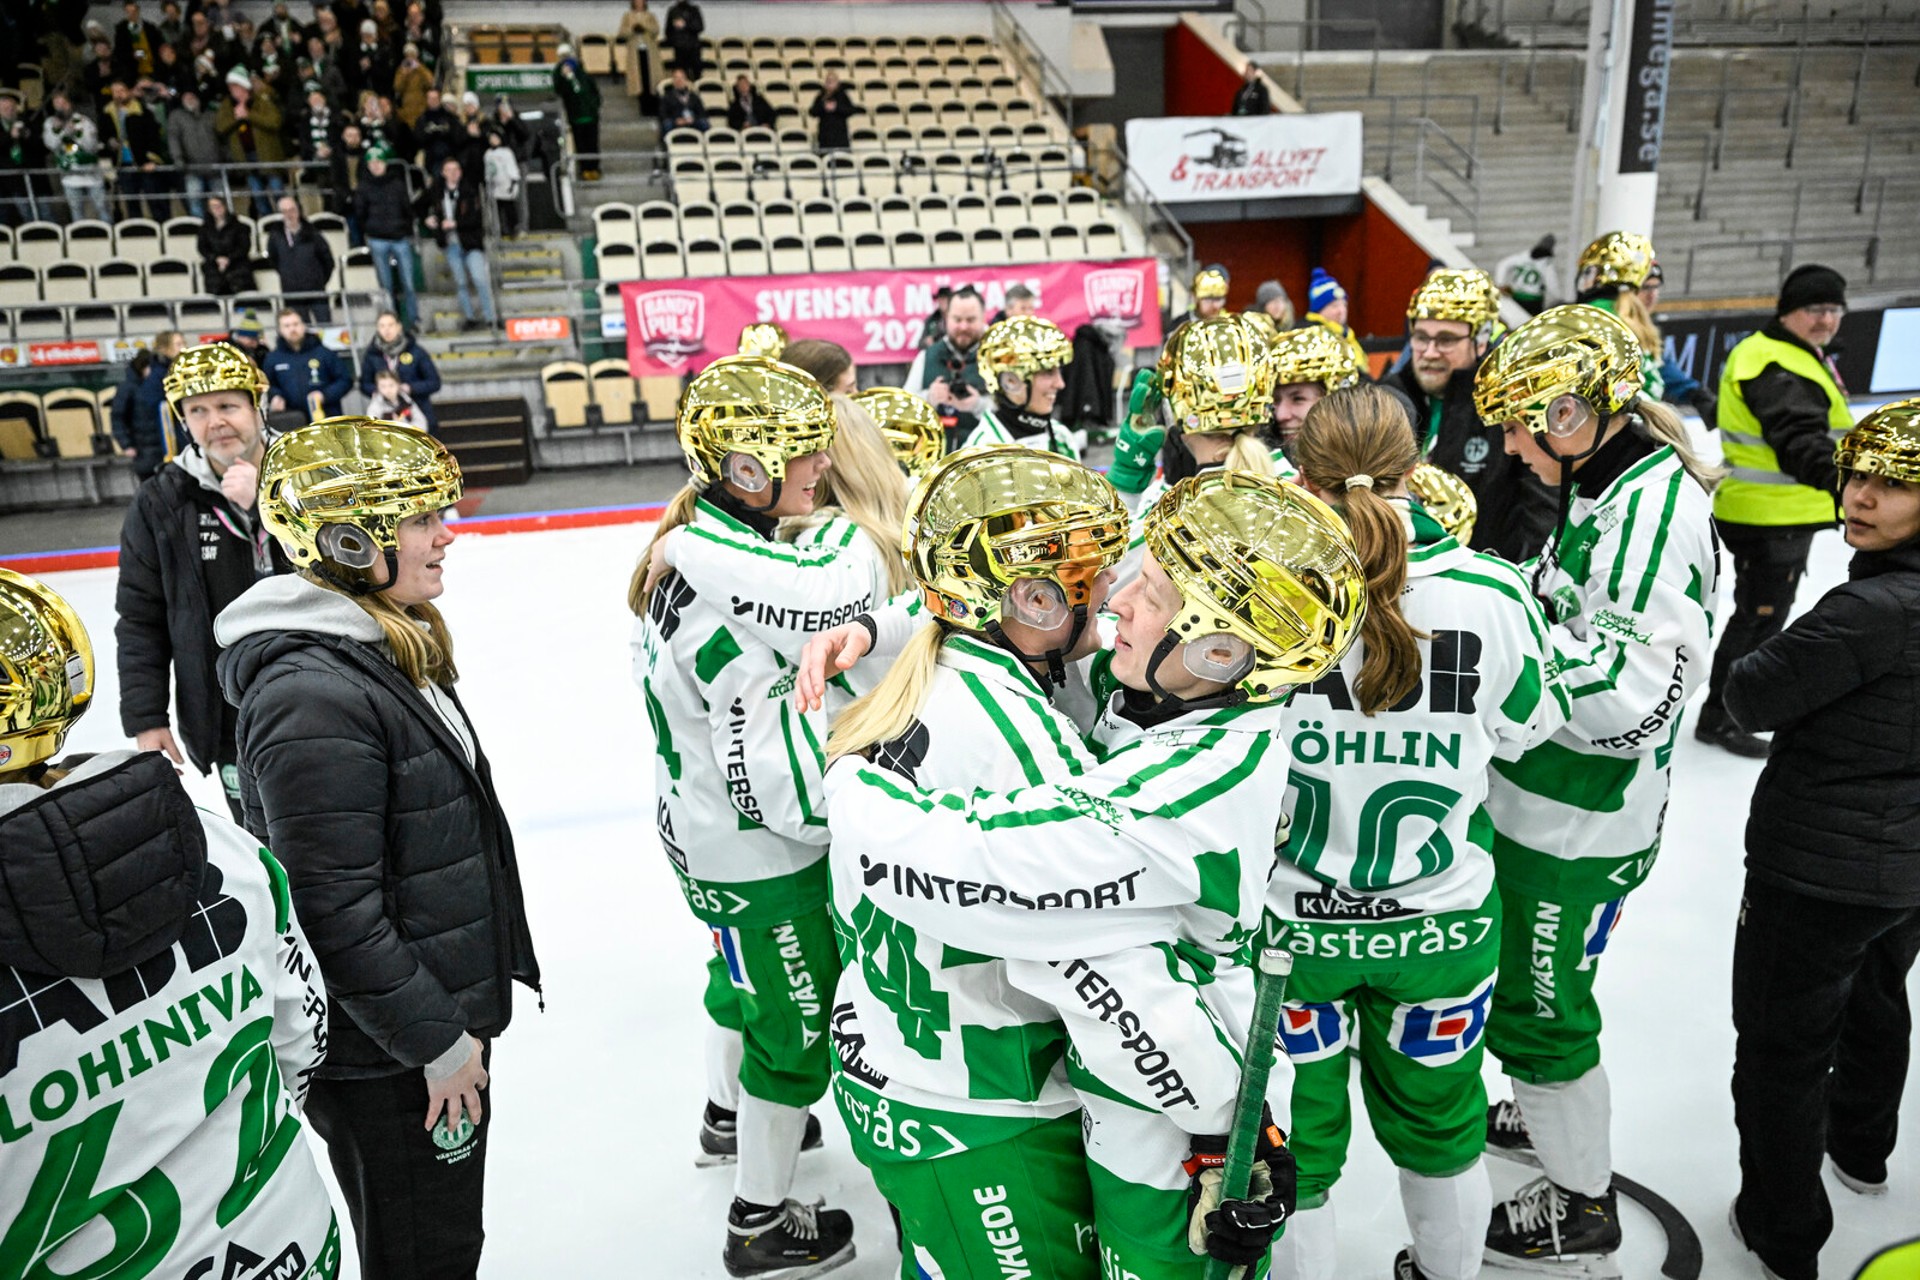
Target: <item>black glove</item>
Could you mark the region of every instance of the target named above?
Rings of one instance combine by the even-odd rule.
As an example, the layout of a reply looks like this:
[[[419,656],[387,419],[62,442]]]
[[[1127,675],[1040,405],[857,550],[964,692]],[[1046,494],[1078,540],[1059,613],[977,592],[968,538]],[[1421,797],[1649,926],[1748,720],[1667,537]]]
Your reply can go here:
[[[1295,1159],[1269,1110],[1264,1108],[1248,1199],[1222,1201],[1228,1136],[1193,1136],[1190,1156],[1183,1166],[1190,1177],[1188,1246],[1193,1254],[1210,1256],[1237,1266],[1249,1266],[1265,1256],[1297,1203],[1297,1173]]]
[[[1702,385],[1691,391],[1685,396],[1686,402],[1698,412],[1704,426],[1710,431],[1717,430],[1717,396]]]

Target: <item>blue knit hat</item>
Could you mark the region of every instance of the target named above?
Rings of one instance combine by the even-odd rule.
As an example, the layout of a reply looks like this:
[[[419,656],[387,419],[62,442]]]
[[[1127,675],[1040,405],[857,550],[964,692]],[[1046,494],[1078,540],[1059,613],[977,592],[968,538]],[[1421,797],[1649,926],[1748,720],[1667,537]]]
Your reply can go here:
[[[1322,313],[1329,304],[1347,298],[1347,293],[1337,280],[1322,268],[1316,267],[1312,272],[1308,294],[1309,310]]]
[[[254,311],[249,309],[240,313],[233,326],[230,336],[246,338],[260,342],[264,337],[264,326]]]

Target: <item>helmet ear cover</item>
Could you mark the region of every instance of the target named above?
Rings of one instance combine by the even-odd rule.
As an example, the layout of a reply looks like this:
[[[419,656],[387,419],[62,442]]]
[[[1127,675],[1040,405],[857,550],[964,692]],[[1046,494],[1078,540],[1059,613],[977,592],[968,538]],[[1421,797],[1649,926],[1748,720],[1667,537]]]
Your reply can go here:
[[[1197,638],[1186,642],[1182,650],[1182,662],[1187,671],[1197,678],[1231,686],[1238,683],[1252,668],[1255,656],[1252,646],[1241,637],[1223,632],[1213,636]]]
[[[723,463],[725,479],[745,492],[757,494],[766,490],[771,482],[767,467],[758,459],[749,454],[734,452],[727,455]]]
[[[351,523],[339,523],[322,526],[315,534],[315,545],[325,558],[349,569],[366,570],[373,566],[381,551],[376,539],[359,526]]]
[[[1031,387],[1029,380],[1018,372],[1004,370],[998,378],[1000,392],[1010,403],[1023,404],[1029,399]]]
[[[1041,579],[1024,579],[1009,585],[1002,609],[1008,620],[1043,631],[1051,631],[1069,622],[1071,611],[1065,590],[1057,582]]]
[[[1570,393],[1563,393],[1550,402],[1545,414],[1548,425],[1548,434],[1557,439],[1563,439],[1575,433],[1591,419],[1597,419],[1598,415],[1591,404],[1581,397]]]

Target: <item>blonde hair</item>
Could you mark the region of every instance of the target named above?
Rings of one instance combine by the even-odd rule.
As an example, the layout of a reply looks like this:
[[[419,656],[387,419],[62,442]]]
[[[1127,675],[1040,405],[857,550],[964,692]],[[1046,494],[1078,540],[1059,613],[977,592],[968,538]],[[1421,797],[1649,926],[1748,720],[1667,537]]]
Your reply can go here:
[[[949,632],[945,624],[930,620],[917,631],[898,655],[879,684],[844,708],[830,729],[824,752],[829,762],[841,756],[861,753],[876,744],[891,741],[903,735],[925,702],[936,668],[941,648]]]
[[[1309,409],[1291,453],[1303,477],[1318,489],[1336,495],[1367,576],[1368,607],[1359,635],[1364,657],[1356,687],[1362,712],[1368,716],[1393,706],[1418,688],[1422,669],[1417,633],[1400,609],[1407,576],[1408,537],[1401,511],[1378,492],[1398,488],[1419,460],[1418,447],[1404,408],[1379,386],[1363,385],[1330,393]],[[1371,485],[1347,485],[1352,477],[1369,477]]]
[[[1261,438],[1257,430],[1249,429],[1235,433],[1222,465],[1225,469],[1271,476],[1276,474],[1270,448]]]
[[[1636,411],[1649,436],[1658,444],[1669,446],[1674,450],[1687,474],[1710,493],[1727,473],[1724,469],[1707,463],[1695,452],[1684,423],[1675,409],[1663,402],[1642,398]]]
[[[664,534],[691,522],[700,491],[688,483],[667,504],[656,527],[631,576],[627,596],[628,609],[636,616],[644,615],[648,601],[645,583],[653,547]]]
[[[382,591],[356,595],[311,569],[303,569],[299,575],[322,588],[349,599],[379,624],[395,666],[419,689],[431,683],[449,687],[459,679],[454,662],[451,637],[442,615],[430,602],[402,607]]]
[[[1657,325],[1637,290],[1629,288],[1620,290],[1616,303],[1616,314],[1633,334],[1648,357],[1657,361],[1662,356],[1663,340]]]
[[[886,571],[888,596],[900,593],[910,583],[905,557],[900,554],[901,530],[905,521],[907,492],[902,484],[899,466],[879,426],[865,409],[841,393],[830,396],[837,421],[834,442],[828,450],[832,464],[819,483],[816,511],[811,515],[783,520],[779,535],[790,542],[799,533],[819,525],[834,513],[823,508],[836,508],[855,523],[881,551]]]

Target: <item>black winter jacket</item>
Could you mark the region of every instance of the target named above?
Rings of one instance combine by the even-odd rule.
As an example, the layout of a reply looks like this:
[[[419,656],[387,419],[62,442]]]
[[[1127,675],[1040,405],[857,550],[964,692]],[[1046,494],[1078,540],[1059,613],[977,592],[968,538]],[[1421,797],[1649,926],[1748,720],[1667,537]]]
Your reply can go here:
[[[1753,796],[1745,838],[1750,875],[1812,898],[1890,908],[1920,905],[1920,545],[1910,543],[1886,553],[1856,553],[1847,583],[1833,589],[1782,633],[1734,664],[1726,685],[1726,709],[1749,732],[1774,731],[1772,751]]]
[[[220,676],[227,698],[239,707],[240,782],[247,827],[272,847],[289,875],[295,907],[329,990],[331,1034],[323,1078],[368,1078],[422,1067],[452,1048],[464,1032],[487,1041],[511,1022],[513,979],[538,989],[539,974],[524,910],[513,839],[476,740],[471,764],[461,737],[387,657],[378,627],[355,603],[296,576],[261,584],[220,620]],[[451,690],[442,693],[470,741],[473,731]]]
[[[1470,545],[1516,563],[1537,555],[1552,535],[1558,498],[1517,458],[1506,455],[1501,427],[1483,423],[1473,403],[1474,367],[1455,371],[1438,403],[1437,427],[1433,418],[1436,402],[1422,389],[1410,363],[1382,380],[1405,395],[1414,407],[1416,436],[1422,443],[1427,461],[1464,479],[1477,497],[1478,514]]]
[[[352,210],[364,236],[369,239],[390,240],[411,240],[414,228],[413,209],[404,178],[397,168],[391,167],[379,178],[364,170],[352,194]]]
[[[325,293],[333,275],[335,265],[331,250],[322,234],[303,221],[290,238],[283,226],[268,233],[266,244],[266,256],[280,277],[281,291],[286,294]]]
[[[115,635],[122,729],[130,738],[147,729],[169,726],[169,684],[177,685],[177,739],[190,762],[204,774],[214,763],[232,761],[231,720],[216,674],[215,617],[265,574],[286,571],[286,562],[274,540],[255,536],[255,513],[237,511],[225,496],[207,487],[189,468],[202,457],[195,446],[161,469],[137,491],[123,522],[117,586]]]

